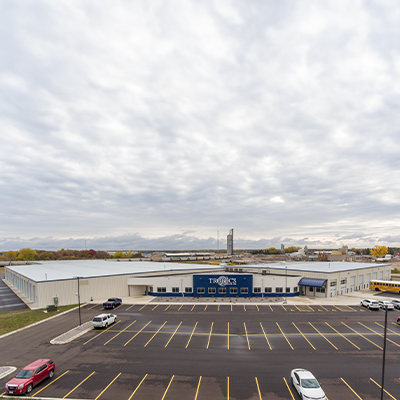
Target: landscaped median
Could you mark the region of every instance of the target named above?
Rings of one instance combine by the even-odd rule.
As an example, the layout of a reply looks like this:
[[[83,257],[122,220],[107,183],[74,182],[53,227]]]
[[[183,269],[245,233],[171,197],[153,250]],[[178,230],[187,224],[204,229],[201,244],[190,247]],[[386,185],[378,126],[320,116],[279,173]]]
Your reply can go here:
[[[65,311],[67,311],[78,306],[79,305],[70,305],[66,306],[62,306],[58,307],[58,311],[46,312],[42,309],[36,310],[25,309],[21,310],[1,312],[0,315],[0,337],[5,334],[12,332],[51,317],[59,314]]]

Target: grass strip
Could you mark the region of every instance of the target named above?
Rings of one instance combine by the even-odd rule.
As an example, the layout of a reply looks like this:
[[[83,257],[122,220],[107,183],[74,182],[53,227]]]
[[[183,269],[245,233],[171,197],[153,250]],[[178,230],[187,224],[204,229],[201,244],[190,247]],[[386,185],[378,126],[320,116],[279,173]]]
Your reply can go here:
[[[14,331],[27,326],[34,323],[48,318],[68,310],[77,306],[78,305],[69,305],[67,306],[62,306],[58,307],[58,311],[50,312],[45,312],[44,313],[45,309],[32,310],[28,309],[0,312],[0,336],[7,333]]]

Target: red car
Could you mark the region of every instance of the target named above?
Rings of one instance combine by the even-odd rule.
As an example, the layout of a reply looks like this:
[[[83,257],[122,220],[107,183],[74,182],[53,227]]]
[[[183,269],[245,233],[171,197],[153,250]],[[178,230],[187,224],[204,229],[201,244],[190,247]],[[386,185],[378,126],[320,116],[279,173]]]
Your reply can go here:
[[[33,389],[33,387],[40,383],[40,382],[46,378],[52,378],[54,374],[55,368],[54,362],[49,359],[39,359],[34,362],[30,364],[25,367],[12,379],[6,383],[5,388],[7,394],[21,394],[25,393],[29,394]]]

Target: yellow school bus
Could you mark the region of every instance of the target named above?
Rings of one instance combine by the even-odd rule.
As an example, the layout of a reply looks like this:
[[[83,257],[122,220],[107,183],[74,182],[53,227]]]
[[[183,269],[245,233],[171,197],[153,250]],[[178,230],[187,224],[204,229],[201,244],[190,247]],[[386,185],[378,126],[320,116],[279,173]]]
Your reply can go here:
[[[393,281],[375,280],[371,280],[370,283],[369,287],[371,290],[380,291],[387,291],[396,292],[400,293],[400,281]]]

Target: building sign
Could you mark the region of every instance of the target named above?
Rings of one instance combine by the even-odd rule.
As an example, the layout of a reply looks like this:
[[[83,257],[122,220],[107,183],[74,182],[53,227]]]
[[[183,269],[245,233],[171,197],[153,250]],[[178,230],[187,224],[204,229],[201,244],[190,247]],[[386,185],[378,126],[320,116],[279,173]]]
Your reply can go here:
[[[237,285],[236,278],[223,276],[218,277],[220,278],[209,278],[209,283],[212,284],[216,284],[223,287],[226,286],[231,286],[231,285],[235,286]]]

